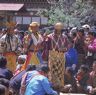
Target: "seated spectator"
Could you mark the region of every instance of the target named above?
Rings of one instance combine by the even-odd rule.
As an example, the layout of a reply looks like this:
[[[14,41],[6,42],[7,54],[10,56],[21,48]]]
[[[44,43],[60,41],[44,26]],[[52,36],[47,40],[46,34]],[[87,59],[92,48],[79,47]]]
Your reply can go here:
[[[65,53],[66,62],[65,66],[66,64],[66,67],[72,67],[72,68],[74,71],[75,73],[77,62],[78,64],[78,55],[76,50],[73,46],[73,42],[71,40],[70,43],[68,51]]]
[[[77,89],[78,93],[86,93],[88,91],[87,86],[88,86],[87,83],[88,85],[89,75],[89,70],[87,66],[85,65],[81,65],[80,69],[79,69],[77,74],[76,77]]]
[[[25,90],[25,94],[23,91],[23,95],[46,95],[44,94],[53,95],[57,95],[57,92],[52,89],[49,82],[47,77],[49,70],[48,66],[44,65],[42,65],[38,70],[29,72],[26,74],[24,76],[22,80],[21,93],[21,95],[22,95],[22,90],[24,90],[23,86],[24,88],[25,86],[23,85],[27,85]],[[30,75],[31,73],[31,77]]]
[[[6,89],[8,89],[3,85],[0,84],[0,95],[9,95],[6,93]]]
[[[92,55],[94,60],[96,60],[96,38],[94,37],[94,33],[90,33],[91,41],[91,42],[88,46],[88,50],[91,54]],[[92,35],[93,35],[93,36],[92,37]]]
[[[15,75],[19,73],[21,71],[22,67],[22,65],[23,65],[25,61],[27,56],[25,55],[20,55],[18,58],[17,63],[17,67],[15,73]]]
[[[16,75],[10,80],[10,90],[13,94],[18,95],[19,95],[19,89],[20,91],[22,77],[26,72],[31,71],[36,69],[36,66],[34,65],[28,65],[28,68],[27,66],[26,70],[20,72]]]
[[[92,95],[96,95],[96,61],[94,61],[93,65],[93,69],[91,73],[90,72],[89,83],[89,87],[88,85],[89,93]]]
[[[6,94],[3,95],[9,95],[9,80],[2,78],[0,78],[0,85],[6,86],[4,87],[6,88],[5,91]],[[1,95],[1,92],[0,94]]]
[[[2,78],[0,78],[0,84],[1,84],[7,87],[8,89],[9,87],[9,80]]]
[[[7,61],[5,57],[4,56],[0,56],[0,78],[4,78],[10,80],[11,79],[13,75],[11,71],[7,69],[6,64],[7,66]]]
[[[62,90],[62,92],[69,93],[74,93],[75,91],[75,94],[77,90],[76,81],[73,74],[73,69],[69,67],[67,67],[65,72],[64,79],[65,86],[64,87]]]
[[[76,87],[77,89],[75,80],[74,76],[73,69],[69,67],[67,68],[66,69],[64,77],[64,82],[65,84],[64,89],[65,91],[63,92],[70,93],[76,92]]]

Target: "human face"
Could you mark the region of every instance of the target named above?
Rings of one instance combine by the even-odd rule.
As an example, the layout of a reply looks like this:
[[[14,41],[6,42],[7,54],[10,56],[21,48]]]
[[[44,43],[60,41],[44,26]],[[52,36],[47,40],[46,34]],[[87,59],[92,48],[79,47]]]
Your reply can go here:
[[[78,32],[77,35],[81,37],[83,36],[81,32]]]
[[[24,64],[24,59],[20,58],[18,60],[18,64]]]
[[[93,66],[93,71],[95,71],[96,73],[96,63],[94,63]]]
[[[88,35],[88,37],[92,40],[94,37],[92,35]]]
[[[61,33],[61,32],[63,28],[63,27],[62,23],[58,23],[55,25],[55,29],[57,33]]]
[[[14,28],[9,28],[7,31],[8,34],[13,34],[14,32]]]
[[[39,28],[38,26],[31,26],[31,29],[33,33],[38,32]]]

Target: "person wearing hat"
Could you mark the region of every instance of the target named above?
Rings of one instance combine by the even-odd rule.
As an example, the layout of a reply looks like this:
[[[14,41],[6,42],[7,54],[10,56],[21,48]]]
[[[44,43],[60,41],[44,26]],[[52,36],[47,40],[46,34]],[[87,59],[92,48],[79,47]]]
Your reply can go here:
[[[89,31],[90,33],[91,31],[91,27],[87,24],[83,25],[82,27],[84,30],[85,35],[87,35]]]
[[[29,33],[25,38],[24,47],[25,45],[24,50],[24,52],[25,50],[28,56],[26,61],[28,62],[24,64],[24,68],[27,68],[25,67],[29,64],[37,64],[41,63],[42,65],[43,62],[41,52],[41,47],[42,49],[41,44],[43,40],[43,38],[39,32],[39,24],[36,22],[32,22],[29,27]]]
[[[14,30],[16,26],[16,23],[12,22],[7,22],[6,24],[7,30],[6,34],[1,37],[0,40],[0,53],[1,53],[7,58],[7,62],[8,62],[7,66],[10,70],[14,72],[14,71],[16,68],[16,59],[18,52],[20,52],[21,49],[19,39],[14,33]]]

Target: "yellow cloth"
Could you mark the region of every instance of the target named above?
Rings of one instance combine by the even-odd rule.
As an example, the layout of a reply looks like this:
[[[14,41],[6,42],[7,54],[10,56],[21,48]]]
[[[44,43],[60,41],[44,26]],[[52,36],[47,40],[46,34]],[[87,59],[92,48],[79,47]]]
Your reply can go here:
[[[7,53],[5,53],[4,56],[6,57],[7,61],[7,65],[8,69],[12,71],[13,73],[16,69],[16,61],[17,57],[15,53],[11,52]]]
[[[24,65],[22,66],[22,70],[25,70],[29,63],[30,64],[38,65],[40,62],[37,56],[37,52],[29,52],[26,60]]]

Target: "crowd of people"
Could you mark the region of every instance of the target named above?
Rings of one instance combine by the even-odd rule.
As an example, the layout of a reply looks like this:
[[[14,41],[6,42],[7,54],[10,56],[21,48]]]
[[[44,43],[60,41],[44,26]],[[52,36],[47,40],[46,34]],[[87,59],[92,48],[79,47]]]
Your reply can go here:
[[[61,22],[55,23],[53,31],[49,32],[45,30],[43,33],[39,32],[39,28],[40,26],[37,22],[33,22],[30,24],[27,32],[19,32],[16,27],[16,23],[12,22],[8,22],[7,24],[6,22],[6,30],[2,29],[0,32],[0,95],[59,95],[59,92],[68,93],[83,93],[92,95],[96,95],[96,43],[96,27],[95,23],[93,28],[87,24],[86,24],[79,28],[78,27],[74,27],[66,30],[67,31],[62,31],[64,30],[64,26]],[[62,71],[64,74],[64,86],[61,86],[52,82],[49,77],[52,70],[50,69],[55,69],[50,67],[53,63],[49,63],[51,59],[54,55],[50,57],[50,51],[55,51],[59,53],[63,53],[65,62],[63,63],[62,67],[59,66],[57,70],[61,69],[59,68],[64,68],[64,72],[62,69]],[[60,64],[64,61],[62,61],[58,63]],[[54,61],[55,64],[55,58],[53,61]]]

